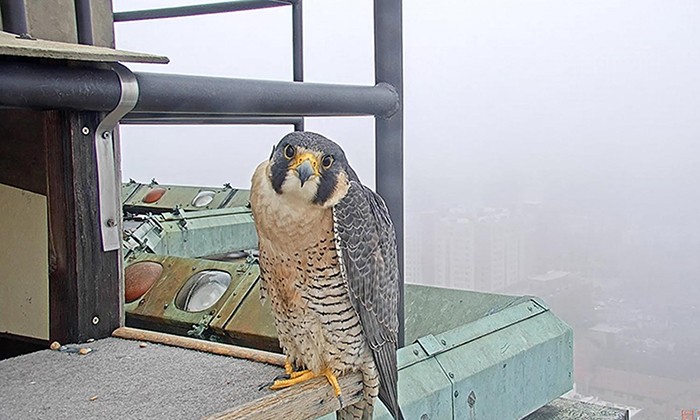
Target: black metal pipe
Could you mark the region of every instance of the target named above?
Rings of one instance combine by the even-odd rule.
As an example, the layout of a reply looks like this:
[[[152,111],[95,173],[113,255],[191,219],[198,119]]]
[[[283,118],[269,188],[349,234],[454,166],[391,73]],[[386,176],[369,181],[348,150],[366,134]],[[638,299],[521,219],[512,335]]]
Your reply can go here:
[[[90,45],[94,44],[92,17],[92,13],[90,4],[90,0],[75,0],[76,20],[77,26],[78,42],[81,44]]]
[[[302,0],[293,0],[292,5],[292,28],[293,50],[293,80],[301,83],[304,79],[303,48],[303,15]],[[295,124],[295,131],[304,131],[304,123],[303,118],[299,123]]]
[[[303,49],[303,18],[302,1],[298,0],[292,4],[293,52],[293,81],[304,81]]]
[[[300,117],[260,117],[229,115],[209,115],[183,114],[163,116],[157,114],[139,113],[130,115],[120,121],[121,124],[130,124],[137,125],[141,124],[156,125],[296,125],[303,119]]]
[[[3,28],[4,31],[21,35],[29,33],[26,9],[24,0],[2,0],[0,3],[0,10],[2,14]]]
[[[16,61],[0,61],[0,104],[18,107],[52,109],[65,109],[99,111],[109,111],[115,108],[120,96],[120,88],[118,76],[113,71],[104,69],[73,67],[58,65],[44,65],[35,63]]]
[[[239,79],[148,73],[135,73],[139,85],[140,97],[132,113],[146,112],[160,114],[164,116],[181,113],[200,114],[225,114],[269,116],[357,116],[364,115],[387,116],[394,112],[398,105],[397,93],[388,85],[364,86]],[[110,70],[14,61],[0,60],[0,105],[20,107],[109,111],[116,107],[120,94],[120,86],[116,74]]]
[[[227,113],[245,115],[287,116],[292,115],[331,116],[371,115],[387,115],[396,108],[397,95],[387,86],[357,86],[222,78],[149,73],[136,73],[141,95],[133,112],[164,112]]]
[[[377,84],[386,83],[396,89],[399,100],[398,108],[395,113],[385,118],[377,117],[375,127],[376,189],[385,201],[390,212],[396,230],[397,254],[400,270],[399,323],[399,345],[404,346],[404,229],[403,136],[403,68],[402,45],[402,0],[374,0],[375,62],[375,76]]]
[[[291,5],[291,1],[287,0],[240,0],[233,1],[167,8],[140,10],[113,13],[114,22],[120,22],[182,17],[238,11],[251,10]]]

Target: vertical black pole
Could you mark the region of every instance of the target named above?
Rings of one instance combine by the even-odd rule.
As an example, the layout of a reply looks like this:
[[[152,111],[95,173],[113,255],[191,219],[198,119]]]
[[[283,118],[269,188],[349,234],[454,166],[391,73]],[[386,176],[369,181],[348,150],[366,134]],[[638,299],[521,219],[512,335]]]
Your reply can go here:
[[[303,48],[303,17],[302,0],[294,0],[292,3],[292,17],[293,39],[293,80],[300,82],[304,81]],[[304,131],[304,122],[303,117],[299,123],[294,124],[295,131]]]
[[[94,45],[92,18],[92,14],[90,0],[75,0],[76,17],[78,37],[78,42],[81,44],[90,45]]]
[[[404,248],[403,167],[403,70],[402,47],[402,0],[374,0],[375,62],[375,77],[377,83],[388,83],[396,89],[399,96],[398,110],[389,118],[375,118],[376,178],[377,192],[382,196],[388,207],[396,229],[397,245],[397,252],[400,274],[399,319],[399,345],[404,346]]]
[[[25,4],[25,0],[0,0],[0,6],[2,14],[3,24],[3,30],[9,32],[14,33],[19,35],[28,34],[29,30]]]

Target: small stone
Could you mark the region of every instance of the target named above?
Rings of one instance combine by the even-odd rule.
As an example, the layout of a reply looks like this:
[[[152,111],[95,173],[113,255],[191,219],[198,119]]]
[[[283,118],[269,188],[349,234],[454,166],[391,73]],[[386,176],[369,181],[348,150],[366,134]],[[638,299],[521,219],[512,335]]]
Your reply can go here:
[[[96,395],[89,397],[89,401],[94,401],[98,399],[98,396]]]
[[[139,342],[139,347],[141,348],[145,348],[149,345],[147,343],[141,342],[140,344]]]
[[[50,344],[50,349],[55,351],[60,349],[61,345],[59,342],[55,341]]]
[[[89,354],[92,350],[91,348],[80,348],[78,352],[81,355],[85,355]]]

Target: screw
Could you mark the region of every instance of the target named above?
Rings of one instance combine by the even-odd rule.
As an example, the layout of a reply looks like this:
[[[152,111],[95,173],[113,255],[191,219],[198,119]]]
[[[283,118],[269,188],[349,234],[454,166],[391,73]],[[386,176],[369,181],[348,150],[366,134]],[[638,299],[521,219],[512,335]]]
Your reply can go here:
[[[114,227],[116,226],[116,222],[115,220],[110,218],[105,222],[107,227]]]
[[[456,399],[459,395],[459,392],[460,391],[456,390],[454,392],[454,396]]]
[[[419,350],[417,348],[413,350],[413,354],[417,356],[419,354]]]
[[[85,126],[83,126],[81,131],[83,135],[89,135],[90,131],[89,127]]]
[[[164,305],[164,309],[167,309],[169,305],[170,304],[166,303]]]
[[[446,340],[442,339],[441,338],[441,343],[442,345],[446,345]]]
[[[145,299],[142,299],[139,301],[139,305],[143,305],[145,303]]]
[[[455,376],[453,372],[449,372],[449,374],[448,374],[450,378],[454,378]]]
[[[98,324],[100,320],[98,316],[94,316],[92,319],[92,323],[93,325],[97,325]]]
[[[106,131],[102,133],[102,138],[104,139],[108,139],[111,135],[112,134],[108,131]]]

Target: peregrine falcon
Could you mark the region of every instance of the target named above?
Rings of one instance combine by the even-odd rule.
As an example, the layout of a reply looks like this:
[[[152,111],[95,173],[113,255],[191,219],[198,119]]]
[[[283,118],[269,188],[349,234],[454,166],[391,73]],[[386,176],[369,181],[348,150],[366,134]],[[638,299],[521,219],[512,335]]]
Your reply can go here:
[[[320,134],[308,132],[294,132],[285,136],[273,149],[270,159],[261,163],[253,174],[250,200],[259,238],[261,281],[261,297],[270,299],[280,344],[287,358],[286,371],[290,379],[276,380],[271,388],[279,389],[319,376],[325,376],[343,405],[337,377],[350,372],[360,371],[363,381],[363,395],[360,401],[337,411],[338,419],[371,419],[377,394],[395,419],[402,419],[397,399],[397,370],[396,359],[398,324],[397,307],[399,280],[394,228],[382,198],[361,183],[338,145]]]

